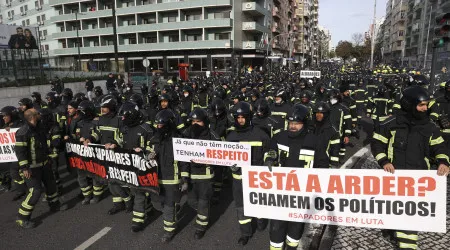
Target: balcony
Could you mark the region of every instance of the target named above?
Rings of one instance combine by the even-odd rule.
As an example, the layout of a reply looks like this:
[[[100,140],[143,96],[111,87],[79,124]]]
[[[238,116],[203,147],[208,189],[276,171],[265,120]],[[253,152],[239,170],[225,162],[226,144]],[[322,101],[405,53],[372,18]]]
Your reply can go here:
[[[268,46],[268,43],[264,44],[264,41],[260,42],[262,41],[257,42],[255,41],[243,41],[242,48],[242,49],[247,50],[253,50],[257,49],[262,50],[266,50]]]
[[[149,44],[137,44],[119,45],[118,48],[119,52],[129,52],[152,51],[177,50],[209,49],[231,48],[233,44],[233,40],[206,40],[204,41],[175,42],[169,43],[152,43],[150,47]],[[83,54],[114,53],[114,46],[97,46],[95,47],[80,47],[80,53]],[[72,48],[60,49],[54,49],[54,55],[61,56],[76,55],[78,50],[76,46]]]
[[[256,22],[243,22],[242,25],[242,30],[252,32],[256,32],[265,33],[269,32],[269,29],[266,27]]]
[[[117,27],[117,31],[120,35],[120,33],[140,32],[157,31],[171,30],[188,29],[192,29],[200,27],[209,28],[215,28],[226,27],[224,28],[232,27],[233,21],[232,19],[208,19],[206,20],[198,20],[178,22],[163,23],[147,24],[127,26],[121,26]]]
[[[108,9],[106,10],[101,10],[95,11],[83,12],[80,14],[78,14],[78,20],[89,19],[97,18],[102,17],[108,17],[112,16],[112,10]],[[67,21],[71,21],[76,20],[75,13],[70,13],[72,14],[59,15],[51,17],[50,21],[53,23],[58,22]]]
[[[265,16],[269,11],[267,10],[262,6],[256,2],[245,2],[243,3],[242,4],[242,11],[253,16]]]

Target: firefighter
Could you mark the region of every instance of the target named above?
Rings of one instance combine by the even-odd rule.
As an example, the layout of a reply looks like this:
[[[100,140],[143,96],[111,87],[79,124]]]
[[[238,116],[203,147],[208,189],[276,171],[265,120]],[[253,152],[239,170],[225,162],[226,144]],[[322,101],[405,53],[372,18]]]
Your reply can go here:
[[[331,104],[330,109],[330,119],[331,125],[339,131],[341,139],[341,144],[339,154],[340,162],[344,161],[346,150],[345,145],[349,143],[349,137],[352,133],[352,122],[350,113],[348,109],[345,105],[341,104],[342,98],[339,89],[331,89],[329,93],[330,103]]]
[[[445,92],[439,97],[435,99],[435,105],[428,105],[431,106],[431,110],[430,117],[439,127],[448,149],[450,149],[450,123],[449,119],[450,111],[450,80],[445,83]]]
[[[352,94],[354,99],[356,103],[357,120],[359,125],[362,118],[362,114],[364,113],[364,108],[367,103],[367,91],[365,87],[364,86],[364,82],[361,78],[357,84],[357,87],[353,93]]]
[[[352,129],[356,127],[357,121],[357,113],[356,104],[355,100],[351,97],[350,92],[351,90],[350,85],[345,84],[340,87],[340,91],[342,96],[342,100],[341,103],[347,107],[350,113],[351,117],[351,119]]]
[[[274,136],[270,142],[270,145],[264,156],[265,162],[271,172],[273,167],[312,168],[315,161],[315,152],[317,145],[317,141],[316,136],[309,132],[306,125],[309,119],[309,109],[305,106],[300,104],[293,107],[286,117],[288,124],[288,129]],[[270,237],[270,249],[275,250],[287,249],[292,250],[297,249],[299,242],[304,230],[304,223],[275,220],[271,220],[269,233]],[[286,248],[283,247],[286,242]]]
[[[276,123],[277,125],[277,121],[271,117],[270,116],[271,113],[270,106],[269,102],[265,99],[260,99],[255,103],[254,108],[254,113],[255,115],[252,121],[253,125],[257,127],[267,133],[267,134],[271,139],[274,134],[274,127]]]
[[[403,91],[403,95],[400,101],[401,109],[395,116],[389,118],[380,124],[380,130],[374,133],[371,148],[372,152],[379,164],[385,171],[393,174],[397,169],[401,170],[405,169],[418,170],[430,170],[430,165],[435,163],[438,167],[437,174],[440,176],[447,176],[449,172],[449,153],[444,141],[438,128],[430,120],[427,113],[427,106],[430,100],[428,92],[423,88],[419,86],[411,86]],[[390,234],[394,236],[400,249],[417,249],[418,237],[418,232],[401,230],[391,231],[383,231],[385,236]]]
[[[127,102],[122,105],[122,109],[123,117],[122,115],[123,126],[120,131],[123,139],[123,143],[122,148],[141,154],[146,155],[150,152],[149,143],[150,140],[153,135],[153,131],[149,124],[145,123],[143,115],[138,109],[137,105],[131,102]],[[138,232],[144,229],[147,211],[146,206],[147,197],[146,192],[135,188],[131,188],[131,191],[134,195],[134,201],[132,223],[131,230],[134,232]]]
[[[68,108],[61,105],[61,100],[57,94],[56,92],[51,92],[47,93],[46,98],[48,104],[48,108],[51,110],[55,117],[54,117],[56,122],[60,127],[62,130],[65,123],[66,117],[66,108]]]
[[[264,154],[267,150],[268,144],[270,139],[267,133],[258,128],[253,126],[252,122],[253,112],[249,103],[245,102],[240,102],[234,107],[233,111],[234,123],[235,129],[229,132],[226,140],[232,142],[238,142],[251,145],[251,165],[260,166],[264,163]],[[241,235],[238,241],[238,245],[246,245],[253,233],[251,224],[252,218],[244,215],[242,183],[242,176],[240,166],[231,166],[233,181],[233,196],[237,212],[237,215],[240,226],[240,231]],[[257,219],[257,227],[258,231],[263,231],[267,225],[267,220],[263,219]]]
[[[287,94],[285,90],[286,89],[280,88],[275,94],[275,100],[271,107],[271,117],[278,122],[276,124],[274,127],[274,134],[278,133],[283,130],[287,129],[287,123],[285,119],[291,107],[291,105],[286,101],[287,99]]]
[[[340,139],[339,131],[331,125],[330,118],[330,106],[325,102],[319,102],[314,105],[313,112],[314,117],[313,118],[314,124],[313,128],[313,132],[317,137],[318,142],[318,146],[316,151],[314,165],[315,168],[338,168],[339,163],[339,159]]]
[[[79,114],[80,120],[76,126],[76,139],[78,143],[84,143],[86,138],[89,138],[91,135],[91,131],[95,129],[98,124],[98,118],[96,118],[97,114],[94,103],[86,100],[81,102],[78,106],[77,111],[78,116]],[[83,170],[77,170],[78,176],[77,180],[84,198],[81,204],[83,205],[94,204],[98,203],[101,199],[102,193],[103,195],[104,182],[100,179],[96,177],[89,178],[87,172]],[[90,179],[92,179],[92,185],[90,180]]]
[[[164,234],[161,239],[163,243],[170,242],[175,234],[176,226],[176,216],[181,196],[179,185],[180,185],[180,176],[178,162],[174,160],[172,138],[181,136],[177,128],[177,124],[175,115],[173,111],[169,109],[164,109],[159,111],[155,118],[154,123],[156,126],[156,132],[150,140],[151,151],[149,155],[149,160],[156,160],[158,164],[158,174],[160,193],[160,200],[163,207],[163,214]],[[152,198],[152,202],[157,199]]]
[[[77,110],[79,103],[75,101],[70,101],[68,105],[67,106],[67,112],[68,116],[65,123],[64,128],[65,128],[64,139],[66,141],[74,140],[75,142],[77,139],[76,132],[77,124],[80,120],[79,114],[78,114]]]
[[[33,107],[36,109],[45,108],[47,107],[47,103],[41,99],[43,98],[39,92],[33,92],[31,96],[33,101]]]
[[[42,182],[44,186],[51,212],[61,211],[67,209],[67,204],[61,205],[58,196],[56,184],[48,158],[49,152],[46,135],[39,118],[39,114],[37,110],[33,109],[28,109],[24,115],[26,123],[20,127],[16,134],[16,139],[15,148],[20,170],[21,170],[24,176],[26,185],[29,190],[27,197],[21,204],[19,210],[16,222],[18,226],[28,229],[34,227],[35,223],[30,220],[34,207],[37,203],[43,191]]]
[[[62,140],[62,136],[63,132],[56,120],[53,111],[47,108],[39,110],[40,119],[42,124],[43,130],[45,131],[47,139],[47,145],[49,149],[49,160],[51,161],[51,165],[58,191],[61,195],[62,191],[62,185],[60,180],[60,176],[58,168],[59,166],[59,152],[61,148]]]
[[[89,138],[85,138],[84,144],[86,145],[92,142],[105,145],[105,149],[109,149],[113,150],[122,144],[122,140],[120,137],[120,129],[122,126],[122,120],[116,115],[117,107],[117,102],[115,96],[108,95],[103,98],[101,105],[101,114],[97,125],[92,132]],[[113,207],[108,212],[109,215],[113,215],[121,211],[126,210],[126,212],[132,212],[132,202],[131,197],[125,188],[114,182],[109,182],[108,185],[113,198]]]
[[[19,165],[15,162],[8,163],[3,163],[9,165],[10,177],[14,184],[15,194],[12,200],[16,201],[22,198],[26,193],[26,187],[23,175],[19,170]],[[24,124],[20,119],[18,109],[12,106],[7,106],[1,109],[0,113],[3,117],[4,124],[3,129],[6,129],[8,131],[12,128],[19,128]],[[8,186],[10,184],[6,183]]]
[[[374,123],[374,131],[377,131],[379,127],[380,123],[381,123],[387,119],[392,113],[393,104],[392,100],[386,97],[387,87],[383,85],[380,85],[377,90],[376,96],[371,98],[369,96],[369,101],[367,107],[367,116],[371,117]]]
[[[212,183],[214,175],[214,169],[224,166],[215,166],[200,164],[194,162],[188,163],[184,162],[180,162],[181,168],[182,185],[181,192],[188,192],[188,204],[197,211],[196,223],[195,226],[196,230],[194,235],[195,239],[202,239],[208,226],[210,214],[210,203],[213,193],[213,188]],[[185,138],[203,140],[210,140],[217,141],[221,139],[213,130],[209,128],[209,121],[207,112],[203,109],[199,108],[195,108],[189,115],[188,120],[192,125],[184,131],[183,136]]]

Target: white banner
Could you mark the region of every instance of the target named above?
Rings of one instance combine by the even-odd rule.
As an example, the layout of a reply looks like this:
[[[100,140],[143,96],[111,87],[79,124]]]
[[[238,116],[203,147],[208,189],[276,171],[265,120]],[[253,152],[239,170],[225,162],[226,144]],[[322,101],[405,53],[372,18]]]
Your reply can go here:
[[[271,173],[267,167],[252,166],[248,168],[242,168],[244,211],[246,216],[298,222],[326,224],[345,226],[391,229],[446,233],[446,209],[447,177],[437,176],[437,171],[398,170],[392,175],[381,170],[331,169],[313,169],[274,167]]]
[[[251,166],[251,146],[246,144],[232,142],[201,140],[177,138],[173,138],[173,147],[174,159],[178,161],[199,163],[203,164],[214,165],[231,166],[235,164],[239,166]]]
[[[321,76],[321,71],[307,71],[304,70],[300,71],[300,77],[303,78],[320,78]]]
[[[4,129],[0,129],[0,163],[3,162],[17,162],[17,158],[15,152],[15,134],[18,129],[19,128],[13,128],[15,129],[10,129],[10,131],[8,131]]]

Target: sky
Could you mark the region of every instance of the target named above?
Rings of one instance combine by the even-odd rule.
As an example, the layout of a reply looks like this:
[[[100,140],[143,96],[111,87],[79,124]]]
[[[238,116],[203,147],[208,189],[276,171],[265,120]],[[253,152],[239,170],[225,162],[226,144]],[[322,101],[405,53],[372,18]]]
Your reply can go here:
[[[331,31],[333,47],[336,46],[340,40],[346,40],[351,41],[352,34],[357,33],[364,33],[369,30],[369,26],[373,23],[374,0],[319,0],[319,25]],[[386,7],[386,0],[377,0],[377,18],[385,17]]]

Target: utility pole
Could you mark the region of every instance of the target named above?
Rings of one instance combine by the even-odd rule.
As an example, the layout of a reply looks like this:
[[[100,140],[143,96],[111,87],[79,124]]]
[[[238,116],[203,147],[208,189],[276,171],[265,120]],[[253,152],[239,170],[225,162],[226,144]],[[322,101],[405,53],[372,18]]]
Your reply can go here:
[[[113,36],[114,38],[113,43],[114,47],[115,65],[115,69],[116,73],[119,73],[119,69],[118,52],[117,36],[117,32],[116,13],[116,1],[114,0],[113,2],[112,9],[112,13],[113,23],[112,21],[113,29]]]
[[[377,0],[374,0],[374,9],[373,24],[372,31],[371,48],[371,56],[370,65],[370,69],[373,70],[374,51],[375,47],[375,43],[376,27],[376,12]]]
[[[430,14],[429,16],[428,27],[426,41],[425,48],[424,63],[423,65],[425,70],[426,66],[428,52],[428,48],[429,40],[430,31],[431,17],[433,9],[433,8],[432,4],[430,8]]]

